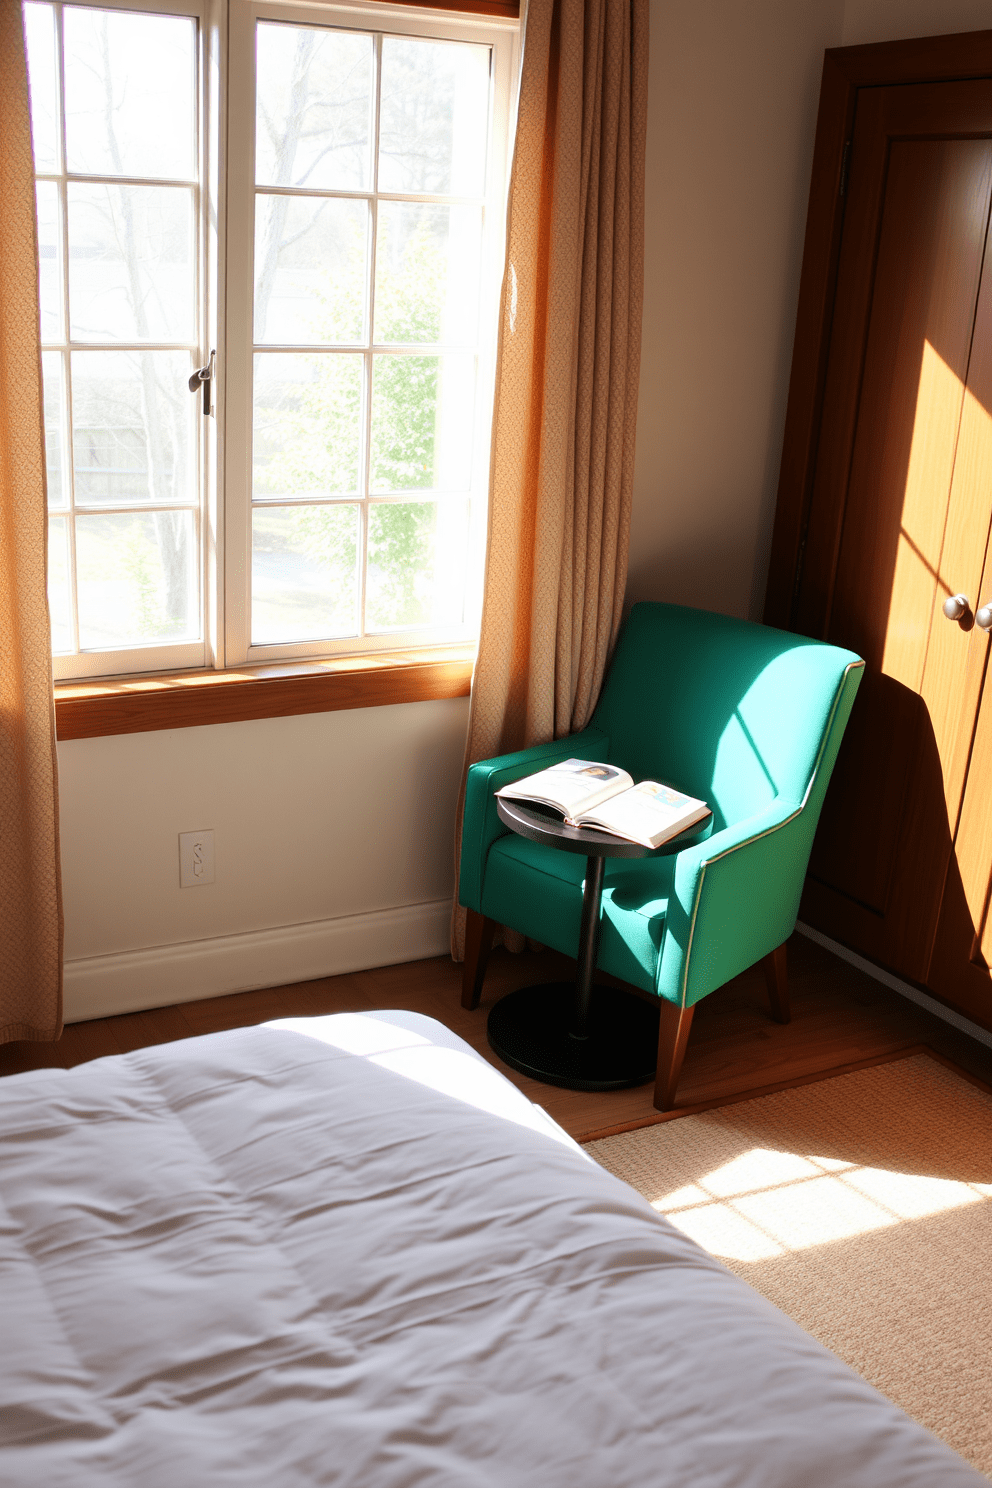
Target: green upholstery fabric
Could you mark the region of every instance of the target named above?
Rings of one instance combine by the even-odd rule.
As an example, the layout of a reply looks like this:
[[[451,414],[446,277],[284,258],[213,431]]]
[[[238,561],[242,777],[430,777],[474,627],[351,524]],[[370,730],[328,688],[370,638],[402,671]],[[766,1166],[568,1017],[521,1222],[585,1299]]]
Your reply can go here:
[[[690,1006],[784,942],[794,928],[803,881],[823,799],[864,666],[854,653],[760,625],[678,606],[640,603],[630,613],[591,724],[580,734],[471,766],[467,782],[462,841],[460,903],[567,954],[575,954],[579,930],[585,858],[532,843],[508,831],[498,819],[493,793],[499,787],[571,755],[619,764],[637,778],[658,778],[707,801],[714,811],[713,835],[679,851],[633,861],[607,860],[598,964],[606,971],[675,1003]]]

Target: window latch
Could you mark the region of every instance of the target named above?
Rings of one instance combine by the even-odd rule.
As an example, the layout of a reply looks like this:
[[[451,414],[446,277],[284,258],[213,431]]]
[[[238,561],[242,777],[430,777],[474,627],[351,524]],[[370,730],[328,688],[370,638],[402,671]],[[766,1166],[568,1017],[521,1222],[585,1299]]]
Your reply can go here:
[[[198,369],[190,376],[188,385],[191,392],[197,392],[202,385],[203,392],[203,416],[209,416],[211,412],[211,388],[214,375],[215,352],[212,348],[206,365]]]

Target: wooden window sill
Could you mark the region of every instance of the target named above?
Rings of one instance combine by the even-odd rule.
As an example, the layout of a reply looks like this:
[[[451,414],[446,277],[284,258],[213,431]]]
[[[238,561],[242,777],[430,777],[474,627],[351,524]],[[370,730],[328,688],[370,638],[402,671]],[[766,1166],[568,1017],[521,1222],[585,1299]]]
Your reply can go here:
[[[59,740],[76,739],[458,697],[469,695],[475,644],[247,667],[218,671],[195,671],[64,682],[55,686],[56,729]]]

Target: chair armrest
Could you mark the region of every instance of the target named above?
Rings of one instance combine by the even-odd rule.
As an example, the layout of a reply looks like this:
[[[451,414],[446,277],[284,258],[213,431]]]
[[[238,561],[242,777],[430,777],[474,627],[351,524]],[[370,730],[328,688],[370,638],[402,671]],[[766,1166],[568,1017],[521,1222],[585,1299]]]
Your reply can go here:
[[[677,860],[656,989],[660,996],[689,1007],[782,944],[794,929],[818,812],[808,810],[810,804],[777,799],[759,813],[680,853]]]
[[[459,903],[481,913],[481,896],[486,859],[492,842],[509,831],[498,818],[494,792],[502,787],[561,760],[585,755],[605,763],[609,746],[609,737],[599,729],[588,728],[577,734],[471,765],[467,773],[462,830],[459,890]]]
[[[682,1006],[690,1006],[785,942],[794,929],[813,840],[829,780],[865,664],[852,656],[838,682],[816,761],[801,801],[780,797],[752,817],[731,826],[678,856],[656,986],[658,994]]]

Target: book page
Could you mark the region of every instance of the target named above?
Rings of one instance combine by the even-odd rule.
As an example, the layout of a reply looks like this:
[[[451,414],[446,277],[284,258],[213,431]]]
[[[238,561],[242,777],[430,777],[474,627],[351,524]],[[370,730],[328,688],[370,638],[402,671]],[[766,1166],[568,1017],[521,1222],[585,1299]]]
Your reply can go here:
[[[655,847],[711,813],[705,803],[658,782],[644,781],[629,790],[605,802],[590,812],[583,812],[584,824],[599,825],[616,834]]]
[[[499,789],[496,795],[514,799],[538,801],[557,807],[569,818],[596,808],[600,803],[619,792],[629,789],[633,782],[629,774],[615,766],[587,760],[568,759]]]

